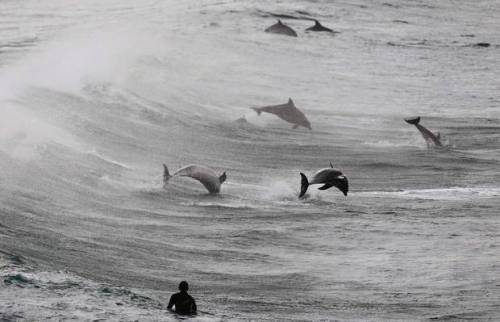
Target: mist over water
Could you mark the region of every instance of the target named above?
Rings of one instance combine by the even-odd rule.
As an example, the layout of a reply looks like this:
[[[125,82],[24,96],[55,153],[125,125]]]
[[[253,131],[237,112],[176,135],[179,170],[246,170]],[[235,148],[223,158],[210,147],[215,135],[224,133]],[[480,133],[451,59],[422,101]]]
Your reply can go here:
[[[195,2],[145,1],[30,1],[0,1],[0,271],[4,280],[0,294],[0,317],[7,320],[60,319],[154,320],[176,318],[163,310],[179,281],[186,279],[202,313],[195,320],[344,320],[499,319],[500,275],[499,257],[500,135],[499,84],[500,48],[500,5],[490,1],[437,3],[433,1],[292,1],[276,3],[265,1],[203,1]],[[173,171],[187,164],[202,164],[229,176],[219,196],[209,196],[201,184],[189,178],[175,178],[163,189],[162,162]],[[322,192],[311,186],[306,199],[298,200],[301,171],[309,177],[331,162],[349,178],[349,197],[334,188]],[[257,115],[250,107],[285,103],[290,96],[311,122],[313,130],[297,129],[270,114]],[[340,34],[305,33],[312,21],[282,19],[299,33],[297,39],[262,32],[277,20],[270,13],[316,18]],[[441,134],[445,149],[428,148],[415,127],[403,122],[403,118],[420,114],[423,126]],[[489,48],[474,47],[479,41],[491,43]],[[243,116],[248,122],[234,122]]]

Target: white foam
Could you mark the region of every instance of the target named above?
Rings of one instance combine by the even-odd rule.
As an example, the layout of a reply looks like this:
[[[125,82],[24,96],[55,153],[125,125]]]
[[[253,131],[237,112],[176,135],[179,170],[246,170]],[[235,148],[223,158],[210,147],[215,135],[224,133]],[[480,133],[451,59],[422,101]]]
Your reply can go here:
[[[461,200],[466,199],[489,198],[500,197],[500,187],[452,187],[450,188],[426,189],[421,189],[397,191],[380,191],[364,192],[352,193],[353,195],[367,197],[388,197],[412,199],[444,200]]]
[[[249,203],[244,203],[230,202],[226,203],[210,202],[198,202],[192,201],[194,202],[181,202],[181,205],[187,206],[206,207],[216,207],[232,209],[260,209],[261,207],[253,205]]]
[[[297,200],[298,190],[297,181],[294,185],[291,181],[286,180],[282,178],[268,178],[269,181],[264,182],[259,193],[259,199],[264,200],[272,201]]]
[[[371,141],[367,141],[363,143],[364,145],[377,148],[390,148],[411,147],[415,147],[423,149],[427,148],[424,140],[420,138],[417,139],[413,138],[414,139],[409,139],[405,141],[383,140]]]
[[[34,158],[39,150],[44,149],[44,145],[48,143],[56,143],[81,149],[81,145],[76,138],[69,133],[46,122],[37,117],[19,105],[4,103],[1,108],[0,113],[0,150],[19,160],[30,160]]]
[[[102,160],[107,162],[118,166],[127,169],[131,169],[131,167],[126,164],[115,160],[110,157],[106,156],[101,153],[97,152],[97,150],[93,149],[91,151],[90,149],[87,153],[95,156]]]

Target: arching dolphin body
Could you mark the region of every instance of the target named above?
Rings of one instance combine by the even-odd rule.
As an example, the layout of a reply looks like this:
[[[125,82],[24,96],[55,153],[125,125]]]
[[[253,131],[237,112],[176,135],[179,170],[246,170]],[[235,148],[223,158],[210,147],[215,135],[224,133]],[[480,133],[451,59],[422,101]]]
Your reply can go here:
[[[281,20],[277,20],[279,21],[275,24],[265,29],[265,32],[281,34],[290,36],[295,37],[297,37],[297,33],[290,27],[282,23]]]
[[[342,172],[333,168],[332,164],[330,162],[330,168],[326,168],[318,170],[313,176],[312,180],[308,181],[307,177],[302,173],[300,173],[301,177],[301,189],[300,193],[299,198],[303,197],[307,190],[309,185],[316,184],[325,184],[321,187],[317,189],[322,190],[326,190],[332,187],[337,187],[346,197],[348,192],[348,179],[344,176]]]
[[[440,133],[438,132],[435,134],[431,132],[431,131],[419,124],[420,120],[420,117],[417,117],[413,118],[409,118],[405,119],[406,122],[410,124],[417,126],[415,127],[420,131],[428,146],[431,142],[437,146],[441,147],[442,145],[441,141],[440,140]]]
[[[294,124],[293,129],[295,129],[300,126],[302,126],[312,130],[311,124],[302,111],[297,108],[290,97],[288,102],[284,104],[267,106],[262,107],[258,108],[252,107],[259,115],[263,112],[273,114],[286,121],[290,123]]]
[[[164,177],[164,185],[166,185],[171,178],[175,176],[185,176],[190,177],[197,180],[201,182],[204,186],[211,194],[215,194],[220,192],[221,185],[226,179],[226,173],[224,172],[221,176],[217,176],[217,174],[211,169],[203,166],[197,165],[189,165],[181,168],[177,170],[174,174],[170,175],[167,165],[163,164],[164,170],[163,179]]]
[[[306,31],[324,32],[338,33],[329,28],[325,27],[317,20],[315,20],[315,25],[306,29]]]

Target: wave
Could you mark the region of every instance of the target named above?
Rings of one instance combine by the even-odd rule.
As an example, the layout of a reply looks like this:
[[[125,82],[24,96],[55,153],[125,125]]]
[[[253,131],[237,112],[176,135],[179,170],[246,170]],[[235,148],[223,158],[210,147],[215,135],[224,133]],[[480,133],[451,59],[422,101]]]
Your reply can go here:
[[[409,164],[403,164],[394,162],[384,161],[375,161],[371,162],[367,162],[362,164],[363,167],[379,169],[389,168],[390,169],[410,169],[414,167],[413,165]]]
[[[403,141],[379,140],[377,141],[369,141],[363,142],[364,145],[372,147],[384,149],[391,148],[413,147],[415,147],[421,149],[425,149],[427,148],[424,141],[420,140],[412,139],[413,140]]]
[[[205,208],[224,209],[239,209],[243,210],[260,209],[261,207],[257,205],[253,205],[249,203],[231,203],[209,202],[203,202],[192,201],[188,202],[185,202],[179,203],[184,206],[189,206]]]
[[[90,18],[76,28],[62,28],[49,34],[40,28],[40,40],[20,45],[0,70],[0,180],[4,215],[0,227],[2,245],[36,257],[41,262],[81,273],[94,282],[54,268],[20,264],[0,273],[8,281],[0,291],[0,302],[13,304],[12,295],[28,296],[27,301],[18,301],[7,314],[22,314],[28,320],[62,317],[88,320],[165,319],[164,313],[157,305],[154,288],[172,287],[180,277],[193,280],[207,306],[247,319],[318,319],[335,315],[331,303],[339,296],[329,283],[336,278],[352,279],[352,270],[358,270],[367,284],[384,287],[380,274],[363,266],[365,250],[388,230],[366,235],[355,246],[341,244],[353,240],[345,227],[373,227],[369,209],[392,214],[394,197],[410,204],[416,200],[470,200],[499,198],[500,188],[487,186],[497,181],[498,153],[488,153],[498,140],[494,122],[478,118],[472,126],[465,126],[468,113],[487,113],[496,119],[495,101],[469,98],[471,80],[482,80],[473,88],[485,96],[495,97],[488,80],[495,79],[491,65],[493,51],[467,50],[467,61],[474,59],[478,67],[463,70],[463,56],[451,61],[451,48],[445,47],[448,30],[430,36],[420,24],[403,25],[425,33],[420,37],[428,42],[400,39],[392,21],[404,15],[384,16],[375,5],[338,4],[339,10],[316,1],[271,4],[261,1],[193,4],[154,1],[137,12],[116,1],[116,8],[82,3],[82,9]],[[229,174],[220,196],[209,196],[203,186],[192,179],[176,178],[163,189],[162,162],[173,168],[196,162]],[[306,198],[299,201],[300,171],[311,173],[331,162],[348,176],[354,191],[346,198],[334,188],[323,192],[311,187]],[[325,25],[344,31],[336,37],[302,32],[311,23],[294,19],[289,23],[300,30],[297,40],[262,32],[274,18],[269,13],[332,18]],[[417,111],[428,118],[463,152],[427,150],[421,135],[401,119]],[[312,122],[314,131],[296,129],[273,115],[256,115],[249,106],[284,103],[291,96]],[[309,307],[292,296],[286,304],[281,297],[284,291],[304,290],[304,285],[314,301],[324,304],[314,316]],[[442,83],[439,75],[448,75],[455,80],[451,95],[437,94],[435,85]],[[261,313],[251,298],[253,294],[269,303],[273,301],[280,307]],[[78,19],[70,15],[64,19],[48,16],[44,24],[73,26]],[[142,291],[95,282],[108,281],[148,288]],[[437,174],[441,185],[451,188],[393,190],[403,187],[435,187]],[[345,288],[346,302],[357,298],[356,289]],[[366,302],[380,303],[380,291],[368,295]],[[353,249],[339,267],[337,260],[346,248]],[[219,302],[219,291],[228,293],[228,301]],[[322,257],[327,265],[310,265]],[[407,47],[386,46],[387,40]],[[7,42],[0,31],[0,45]],[[233,122],[244,115],[247,122]],[[30,309],[25,303],[41,303]]]
[[[483,199],[496,198],[500,196],[500,187],[452,187],[450,188],[420,189],[413,189],[398,191],[381,191],[359,192],[353,193],[354,196],[364,197],[387,198],[419,199],[434,200],[464,200]]]
[[[65,271],[48,271],[24,261],[12,260],[18,257],[0,250],[0,276],[4,284],[0,291],[0,300],[5,306],[0,314],[0,318],[7,321],[22,320],[45,320],[60,318],[62,309],[65,317],[81,320],[124,320],[128,319],[141,320],[176,321],[176,315],[167,313],[163,303],[155,299],[151,295],[125,288],[94,282]],[[17,301],[18,298],[23,298],[23,301]],[[207,319],[202,313],[202,318]]]
[[[132,169],[132,167],[122,162],[121,162],[114,160],[110,157],[104,155],[98,152],[94,149],[87,152],[90,155],[96,156],[99,159],[105,162],[125,169],[130,170]]]
[[[0,150],[6,153],[13,158],[26,161],[34,159],[38,154],[38,152],[42,151],[47,144],[53,143],[65,146],[69,146],[82,149],[84,145],[77,138],[67,131],[51,124],[31,113],[24,107],[18,104],[10,103],[5,103],[2,107],[0,122]]]
[[[30,47],[35,45],[38,41],[38,37],[26,37],[21,39],[8,41],[6,42],[0,43],[0,52],[4,50],[5,49],[22,49],[26,47]]]

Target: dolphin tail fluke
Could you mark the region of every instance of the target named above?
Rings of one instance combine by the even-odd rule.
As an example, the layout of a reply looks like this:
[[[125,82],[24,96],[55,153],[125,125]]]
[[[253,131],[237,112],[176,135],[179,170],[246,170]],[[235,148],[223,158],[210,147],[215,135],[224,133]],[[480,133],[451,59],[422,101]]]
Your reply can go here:
[[[417,117],[413,118],[406,118],[405,121],[409,124],[415,125],[419,124],[420,120],[420,117]]]
[[[226,177],[226,172],[224,172],[219,178],[219,180],[220,184],[224,183],[226,181],[227,175]]]
[[[299,198],[302,198],[305,194],[306,193],[309,186],[309,183],[307,178],[304,173],[300,173],[301,177],[301,190],[299,196]]]
[[[259,116],[261,114],[262,110],[260,108],[252,107],[252,108]]]
[[[164,163],[163,165],[164,171],[163,176],[163,180],[164,184],[167,184],[168,180],[172,177],[169,172],[168,168]]]

